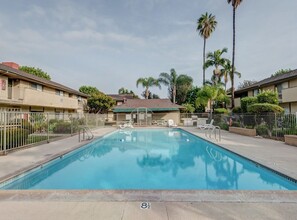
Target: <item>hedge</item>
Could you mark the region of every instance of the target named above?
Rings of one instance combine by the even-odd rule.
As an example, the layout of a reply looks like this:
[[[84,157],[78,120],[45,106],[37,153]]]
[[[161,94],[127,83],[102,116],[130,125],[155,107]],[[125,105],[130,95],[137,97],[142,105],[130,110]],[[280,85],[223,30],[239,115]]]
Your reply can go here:
[[[278,95],[277,92],[271,90],[267,90],[262,92],[257,95],[257,99],[258,103],[266,103],[278,105],[279,103],[278,99]]]
[[[244,113],[248,112],[248,106],[249,106],[258,102],[257,97],[245,97],[241,99],[241,111]]]
[[[214,113],[219,114],[227,114],[228,112],[228,110],[224,108],[216,108],[215,110],[214,108]]]
[[[249,105],[247,109],[249,113],[257,113],[255,114],[262,113],[266,113],[271,112],[276,113],[280,113],[284,112],[284,110],[283,108],[279,106],[274,104],[264,103],[257,103],[255,104]]]

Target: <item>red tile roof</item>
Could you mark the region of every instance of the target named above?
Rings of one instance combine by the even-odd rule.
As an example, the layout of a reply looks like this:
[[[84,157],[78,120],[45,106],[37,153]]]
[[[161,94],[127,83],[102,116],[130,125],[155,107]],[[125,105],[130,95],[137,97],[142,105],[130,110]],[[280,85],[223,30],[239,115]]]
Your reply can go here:
[[[125,103],[119,106],[115,106],[113,109],[114,112],[130,112],[135,109],[140,108],[147,108],[151,110],[152,111],[176,111],[180,109],[184,108],[184,107],[180,105],[174,104],[168,99],[128,99]]]

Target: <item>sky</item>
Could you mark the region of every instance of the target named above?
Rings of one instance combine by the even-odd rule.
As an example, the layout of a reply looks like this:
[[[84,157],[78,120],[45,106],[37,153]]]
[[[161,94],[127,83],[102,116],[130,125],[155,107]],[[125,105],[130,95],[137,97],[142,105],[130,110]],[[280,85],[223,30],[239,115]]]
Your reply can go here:
[[[198,18],[206,12],[214,14],[218,23],[216,30],[207,41],[206,52],[228,47],[228,52],[225,57],[231,60],[232,56],[232,7],[227,4],[227,0],[80,0],[53,0],[49,1],[31,0],[0,0],[0,62],[12,61],[22,65],[38,67],[49,73],[54,81],[76,89],[83,85],[95,86],[101,91],[108,94],[116,94],[119,88],[124,87],[140,95],[144,89],[140,86],[136,87],[137,78],[151,76],[157,78],[161,72],[169,73],[171,68],[175,69],[178,74],[186,74],[192,77],[196,86],[202,86],[203,40],[196,30]],[[297,23],[297,0],[243,0],[237,10],[236,31],[236,55],[235,64],[236,68],[242,75],[241,79],[235,78],[236,85],[245,80],[260,80],[269,76],[280,69],[297,69]],[[161,90],[156,88],[150,90],[163,98],[167,98],[167,88],[163,86]],[[206,70],[206,78],[211,79],[212,68]]]

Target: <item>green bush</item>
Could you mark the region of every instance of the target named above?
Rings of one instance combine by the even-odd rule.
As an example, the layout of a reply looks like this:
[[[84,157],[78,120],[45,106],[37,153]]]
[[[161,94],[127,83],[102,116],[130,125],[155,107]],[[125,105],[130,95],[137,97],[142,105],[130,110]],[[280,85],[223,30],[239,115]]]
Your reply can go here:
[[[214,108],[214,113],[219,114],[228,114],[228,110],[224,108],[216,108],[215,110]]]
[[[297,135],[297,129],[284,129],[282,130],[273,130],[272,132],[272,136],[277,137],[284,137],[284,135]]]
[[[274,104],[264,103],[257,103],[248,106],[248,112],[257,114],[262,113],[270,113],[268,112],[280,113],[284,112],[284,110],[283,108],[279,106]]]
[[[241,109],[243,113],[249,112],[248,111],[248,106],[252,105],[253,104],[257,103],[257,97],[245,97],[241,99]]]
[[[59,122],[55,123],[52,129],[53,129],[53,133],[60,134],[70,134],[71,132],[71,124],[70,122],[58,121]]]
[[[228,124],[224,122],[221,122],[217,125],[223,130],[224,130],[228,131],[229,129],[229,125]]]
[[[265,125],[260,125],[256,127],[256,131],[257,135],[263,136],[267,136],[269,131],[268,127]]]
[[[257,99],[258,103],[266,103],[278,105],[279,104],[278,97],[278,93],[274,91],[270,90],[267,90],[262,92],[257,95]]]
[[[240,124],[240,122],[234,121],[232,123],[232,127],[241,127]]]
[[[242,111],[241,107],[237,107],[233,108],[232,112],[236,114],[236,113],[239,114],[237,113],[242,113]]]

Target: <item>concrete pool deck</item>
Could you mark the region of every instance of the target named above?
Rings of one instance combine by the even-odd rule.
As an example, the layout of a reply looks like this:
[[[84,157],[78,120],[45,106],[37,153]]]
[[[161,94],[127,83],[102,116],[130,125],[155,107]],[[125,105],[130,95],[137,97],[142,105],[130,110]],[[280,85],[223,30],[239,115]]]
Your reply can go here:
[[[87,190],[77,191],[51,190],[22,191],[12,190],[10,191],[0,191],[0,219],[108,219],[233,219],[296,219],[297,213],[297,191],[209,191],[205,190],[189,191],[132,191],[121,191],[103,190],[91,191]],[[222,141],[217,144],[225,148],[235,152],[296,179],[297,175],[297,148],[277,141],[242,136],[222,131]],[[27,168],[32,167],[79,147],[87,142],[78,143],[78,137],[74,136],[66,139],[22,150],[0,157],[0,180]],[[94,131],[96,138],[112,132],[115,128],[102,128]],[[183,128],[187,131],[206,139],[203,131],[192,128]],[[148,200],[151,204],[150,209],[140,209],[140,203]]]

